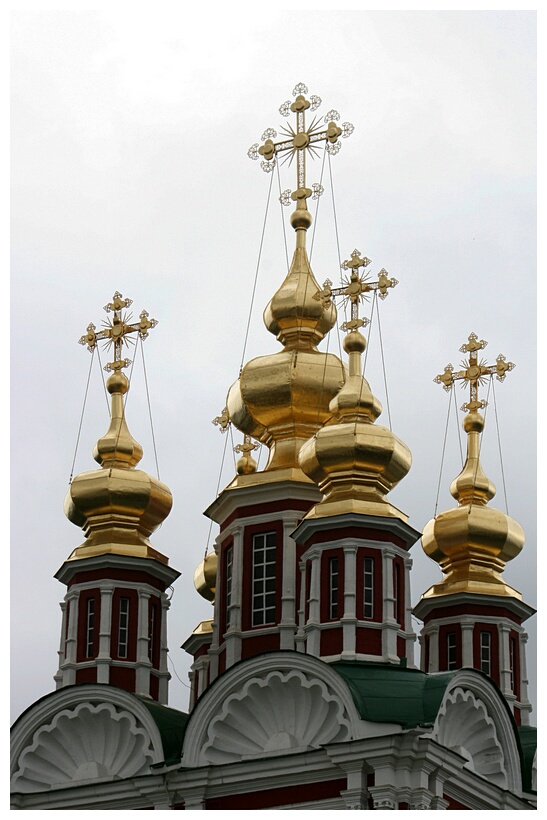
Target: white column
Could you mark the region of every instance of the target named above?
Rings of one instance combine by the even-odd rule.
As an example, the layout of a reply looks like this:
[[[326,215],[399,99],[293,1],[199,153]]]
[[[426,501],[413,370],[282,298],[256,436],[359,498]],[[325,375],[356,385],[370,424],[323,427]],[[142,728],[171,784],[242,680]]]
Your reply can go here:
[[[233,538],[231,603],[229,615],[229,625],[224,639],[225,641],[226,669],[241,659],[243,590],[243,526],[235,526],[232,531]],[[222,642],[224,636],[219,636],[219,641]]]
[[[357,621],[356,610],[357,581],[356,572],[356,561],[357,547],[353,545],[344,546],[344,608],[341,620],[343,631],[343,644],[342,659],[354,659],[356,655],[356,625]]]
[[[161,605],[160,653],[159,672],[159,678],[158,701],[165,706],[168,702],[168,686],[170,678],[170,674],[168,671],[168,653],[167,630],[167,613],[170,607],[170,601],[166,593],[162,593],[160,597]]]
[[[306,585],[305,580],[305,572],[306,562],[301,560],[299,564],[300,578],[300,602],[298,614],[298,629],[295,641],[297,651],[304,653],[306,652],[306,641],[304,628],[305,604]]]
[[[509,641],[510,626],[506,623],[500,622],[498,625],[499,658],[500,689],[505,697],[511,701],[511,707],[515,699],[511,684],[510,654]]]
[[[397,646],[397,639],[398,625],[394,615],[394,605],[395,601],[394,597],[393,580],[393,561],[394,553],[388,548],[384,548],[381,552],[382,558],[383,580],[383,600],[382,623],[382,653],[384,661],[398,661]]]
[[[135,688],[136,694],[143,695],[150,695],[150,673],[151,663],[148,656],[149,641],[148,632],[149,610],[149,604],[150,594],[139,589],[138,594],[138,610],[136,662],[136,684]]]
[[[79,598],[79,590],[73,590],[68,593],[65,599],[69,607],[68,624],[68,630],[66,644],[66,656],[65,661],[67,665],[63,675],[63,686],[75,684],[76,680],[77,644],[78,622]]]
[[[58,669],[54,677],[57,689],[63,686],[63,679],[62,666],[65,660],[65,654],[67,622],[67,602],[63,600],[60,604],[62,615],[61,630],[60,643],[58,653],[59,660]]]
[[[100,587],[101,602],[100,607],[99,642],[99,651],[96,659],[97,669],[97,683],[106,684],[110,682],[111,647],[112,629],[112,601],[113,589],[111,584]]]
[[[415,635],[412,625],[412,610],[410,580],[410,573],[413,563],[411,558],[407,557],[403,558],[404,572],[405,630],[408,636],[405,641],[405,649],[408,667],[414,667],[415,663],[414,657]]]
[[[473,638],[474,632],[474,622],[467,619],[462,618],[461,623],[462,647],[462,667],[474,668]]]
[[[280,639],[280,650],[295,650],[296,618],[296,543],[290,536],[297,526],[297,518],[283,519],[283,550],[282,559],[283,563],[282,574],[281,604]]]
[[[429,637],[429,668],[429,672],[439,672],[439,626],[432,626],[426,633]]]
[[[311,571],[310,594],[308,605],[308,619],[306,627],[307,637],[307,653],[319,657],[320,653],[320,552],[316,552],[310,556],[311,560]]]
[[[522,725],[529,725],[529,715],[531,711],[531,706],[528,699],[528,682],[526,660],[526,652],[525,647],[529,636],[523,631],[520,636],[519,646],[520,662],[520,674],[521,678],[520,683],[520,699],[519,703],[521,704],[521,721]]]

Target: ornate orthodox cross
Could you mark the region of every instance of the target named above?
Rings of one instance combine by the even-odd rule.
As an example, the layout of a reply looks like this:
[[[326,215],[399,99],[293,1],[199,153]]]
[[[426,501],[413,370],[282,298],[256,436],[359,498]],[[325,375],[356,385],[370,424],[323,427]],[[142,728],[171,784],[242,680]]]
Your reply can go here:
[[[296,113],[296,128],[282,126],[281,130],[286,134],[286,138],[274,143],[277,132],[269,127],[262,135],[263,145],[255,144],[248,150],[248,156],[255,161],[262,155],[261,168],[268,173],[275,167],[275,156],[284,155],[284,161],[292,161],[296,155],[297,175],[297,189],[291,194],[285,191],[280,200],[289,205],[289,196],[294,201],[305,200],[312,195],[312,190],[306,187],[306,151],[318,157],[319,153],[315,147],[316,143],[326,140],[326,151],[335,155],[340,149],[339,137],[347,138],[354,130],[352,123],[344,122],[340,128],[336,123],[340,118],[340,114],[333,109],[328,112],[322,121],[316,116],[307,128],[304,115],[307,110],[315,111],[323,101],[317,96],[312,94],[309,100],[303,95],[308,94],[308,88],[300,82],[293,90],[294,102],[288,101],[284,102],[279,109],[281,116],[289,117],[291,112]],[[316,183],[313,187],[315,199],[323,191]],[[324,128],[323,122],[327,124]]]
[[[107,314],[113,312],[113,316],[102,323],[106,326],[103,330],[96,332],[96,327],[92,322],[88,325],[86,334],[79,339],[79,343],[87,346],[88,351],[93,352],[98,342],[105,339],[105,347],[114,347],[114,361],[109,363],[103,368],[107,371],[117,371],[131,364],[131,360],[121,358],[122,349],[124,344],[134,343],[127,337],[131,334],[137,332],[142,341],[149,336],[148,331],[157,325],[157,320],[148,318],[149,314],[143,309],[139,317],[139,322],[131,323],[131,315],[123,310],[132,304],[132,299],[123,299],[122,294],[115,292],[112,301],[103,307]]]
[[[351,306],[351,318],[341,326],[341,330],[350,331],[369,324],[369,320],[365,318],[359,318],[358,309],[361,298],[366,299],[368,293],[376,291],[382,300],[388,296],[388,289],[394,287],[398,284],[398,280],[389,277],[387,272],[384,268],[379,272],[377,281],[370,281],[364,269],[372,262],[366,257],[362,257],[360,251],[356,249],[352,252],[350,259],[343,262],[342,269],[351,271],[349,278],[343,277],[344,286],[337,288],[332,288],[332,283],[329,279],[324,283],[323,290],[315,294],[314,298],[322,301],[328,308],[334,296],[343,296],[345,303],[349,302]],[[359,268],[363,267],[363,274],[359,275]]]
[[[486,382],[486,377],[495,375],[499,381],[503,381],[508,371],[512,370],[516,366],[511,362],[507,362],[504,356],[500,354],[493,365],[487,365],[485,359],[478,360],[478,351],[484,349],[488,341],[478,339],[476,333],[471,333],[468,338],[468,342],[460,347],[460,352],[469,354],[468,358],[462,361],[463,370],[455,372],[452,363],[446,366],[443,373],[438,375],[434,379],[435,383],[443,384],[444,390],[449,391],[456,380],[463,380],[462,388],[469,384],[470,392],[470,400],[459,409],[470,412],[486,407],[486,401],[478,399],[478,387]]]
[[[245,455],[249,455],[253,450],[258,449],[259,445],[251,441],[250,435],[244,433],[244,443],[238,444],[234,447],[234,452],[241,453]]]

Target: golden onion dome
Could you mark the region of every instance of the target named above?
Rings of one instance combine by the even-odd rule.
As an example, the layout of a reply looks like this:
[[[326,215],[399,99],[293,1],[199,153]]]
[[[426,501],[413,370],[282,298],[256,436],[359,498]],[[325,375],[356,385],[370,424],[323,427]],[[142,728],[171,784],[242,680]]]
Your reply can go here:
[[[154,558],[167,565],[168,559],[152,547],[148,539],[168,515],[172,505],[172,496],[166,485],[135,467],[142,457],[142,446],[130,435],[125,418],[124,397],[129,387],[129,380],[119,369],[107,379],[106,387],[111,397],[111,419],[108,431],[95,445],[93,456],[101,466],[98,470],[81,473],[73,479],[65,499],[65,513],[70,520],[85,531],[86,539],[69,557],[69,561],[109,553],[138,557]]]
[[[318,351],[317,345],[336,322],[336,310],[333,303],[327,304],[317,297],[320,289],[311,269],[307,255],[305,242],[306,230],[312,222],[304,200],[299,202],[290,220],[296,232],[296,247],[289,273],[263,313],[267,329],[274,334],[283,346],[283,350],[273,354],[254,358],[243,367],[239,378],[229,390],[226,404],[230,419],[239,430],[265,444],[270,451],[265,471],[287,468],[298,468],[298,455],[301,445],[322,426],[330,416],[329,403],[344,383],[345,371],[340,359],[334,355]]]
[[[411,464],[410,450],[390,430],[374,423],[382,411],[380,402],[374,396],[361,371],[361,354],[365,351],[366,341],[359,331],[353,330],[345,337],[344,347],[349,357],[349,376],[343,387],[330,403],[331,420],[303,445],[300,451],[299,462],[302,471],[317,484],[325,498],[306,515],[308,519],[352,512],[373,515],[397,517],[406,521],[406,516],[387,500],[386,495],[409,471]]]
[[[458,507],[443,512],[428,522],[422,535],[422,546],[427,555],[439,564],[443,572],[443,580],[432,587],[424,594],[424,598],[463,592],[501,595],[520,598],[520,594],[505,583],[501,576],[507,562],[520,553],[525,541],[524,531],[518,522],[502,512],[486,505],[495,496],[495,487],[484,473],[480,461],[480,435],[484,427],[484,418],[473,407],[464,418],[463,427],[467,435],[467,458],[461,473],[450,485],[450,492],[458,502]]]
[[[204,598],[214,604],[216,592],[216,582],[218,558],[216,552],[211,552],[206,555],[204,559],[197,567],[194,574],[194,585],[198,593]]]

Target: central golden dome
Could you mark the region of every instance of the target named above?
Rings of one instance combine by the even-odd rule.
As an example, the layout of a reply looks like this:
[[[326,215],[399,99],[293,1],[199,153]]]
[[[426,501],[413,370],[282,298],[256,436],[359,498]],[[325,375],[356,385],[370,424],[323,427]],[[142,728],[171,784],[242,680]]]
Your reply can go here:
[[[333,304],[325,305],[317,296],[320,289],[311,269],[306,250],[305,238],[311,219],[304,200],[300,200],[291,216],[291,223],[296,232],[296,248],[288,275],[264,311],[264,323],[283,346],[282,351],[253,359],[244,366],[238,379],[228,391],[227,406],[230,419],[240,431],[266,444],[270,451],[265,471],[287,469],[296,470],[299,478],[306,481],[298,466],[298,454],[301,447],[330,417],[329,404],[345,382],[345,369],[338,356],[318,351],[317,346],[336,321],[336,310]]]

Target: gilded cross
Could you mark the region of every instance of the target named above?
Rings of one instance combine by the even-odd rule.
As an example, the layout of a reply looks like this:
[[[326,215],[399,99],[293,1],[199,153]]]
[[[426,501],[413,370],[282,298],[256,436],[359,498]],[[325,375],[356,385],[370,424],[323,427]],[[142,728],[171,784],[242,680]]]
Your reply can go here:
[[[287,117],[293,112],[296,116],[295,126],[281,127],[285,137],[274,143],[277,132],[269,127],[262,135],[263,145],[255,144],[248,150],[248,156],[255,161],[262,155],[261,167],[268,173],[274,169],[276,156],[284,156],[284,161],[292,161],[296,155],[297,177],[297,188],[291,195],[292,200],[298,203],[304,201],[312,195],[312,190],[306,187],[306,152],[319,157],[315,144],[321,141],[326,141],[326,150],[335,155],[340,149],[339,137],[348,138],[354,130],[352,123],[344,122],[340,128],[336,123],[340,118],[338,111],[330,110],[323,119],[315,116],[310,125],[306,126],[305,113],[308,109],[313,112],[319,107],[322,101],[318,96],[312,95],[307,99],[308,88],[300,82],[293,90],[294,101],[285,101],[278,110],[281,115]],[[314,196],[318,196],[322,192],[319,185],[314,185]],[[287,197],[285,193],[282,197],[287,201]]]
[[[334,296],[343,296],[346,303],[349,302],[351,306],[351,318],[341,326],[342,330],[351,331],[368,324],[370,320],[359,318],[358,311],[360,301],[368,298],[367,294],[377,291],[380,298],[385,299],[388,294],[388,289],[394,287],[398,284],[398,280],[389,277],[387,272],[384,268],[379,272],[377,281],[370,281],[365,269],[372,261],[366,257],[362,257],[360,251],[356,249],[352,252],[351,257],[341,265],[342,269],[351,271],[349,277],[343,277],[344,286],[337,288],[332,288],[332,283],[328,279],[324,284],[323,289],[314,295],[314,299],[321,300],[328,308]],[[359,273],[359,268],[363,268],[363,274]]]
[[[230,423],[230,419],[227,407],[225,407],[222,412],[219,416],[215,417],[212,422],[215,426],[219,426],[222,433],[226,432]]]
[[[234,452],[243,454],[248,456],[251,452],[259,447],[259,445],[253,442],[248,434],[244,434],[244,442],[241,444],[237,444],[234,448]]]
[[[87,328],[87,333],[79,339],[79,343],[87,346],[88,351],[93,352],[98,342],[105,339],[105,347],[114,347],[114,361],[109,363],[103,368],[107,371],[117,371],[131,364],[131,360],[121,358],[122,349],[124,344],[134,343],[132,339],[128,338],[130,334],[137,332],[142,341],[149,336],[148,331],[157,325],[157,320],[148,318],[149,314],[144,310],[140,314],[138,322],[131,323],[131,315],[124,309],[129,307],[132,303],[132,299],[124,298],[120,292],[115,292],[112,301],[103,307],[105,312],[114,314],[103,322],[104,329],[97,332],[95,324],[90,323]]]
[[[478,352],[486,347],[487,341],[478,339],[476,333],[471,333],[468,338],[468,342],[460,347],[460,352],[469,354],[467,359],[462,360],[463,370],[455,372],[452,363],[446,366],[443,373],[438,375],[434,379],[435,383],[443,384],[443,388],[448,392],[452,387],[453,383],[457,380],[463,380],[462,388],[469,384],[470,392],[470,401],[460,408],[471,412],[486,407],[486,402],[478,398],[478,387],[486,382],[487,377],[495,375],[499,381],[503,381],[508,371],[512,370],[515,366],[512,362],[508,362],[502,354],[498,355],[495,364],[488,365],[485,359],[478,360]]]

